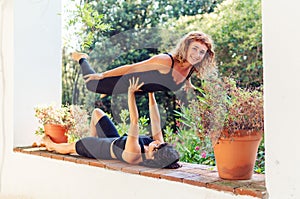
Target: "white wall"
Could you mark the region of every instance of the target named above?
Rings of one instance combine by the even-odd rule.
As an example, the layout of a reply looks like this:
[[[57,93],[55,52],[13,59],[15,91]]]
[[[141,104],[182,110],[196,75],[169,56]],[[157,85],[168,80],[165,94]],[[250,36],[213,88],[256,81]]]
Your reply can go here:
[[[98,187],[116,180],[117,185],[121,188],[120,192],[115,193],[117,197],[126,198],[123,193],[127,193],[129,198],[139,198],[140,193],[148,193],[149,185],[152,190],[156,189],[163,195],[167,197],[172,195],[179,198],[242,198],[202,188],[193,188],[187,185],[179,185],[174,182],[166,182],[123,173],[96,169],[83,165],[78,165],[49,159],[12,152],[13,146],[31,144],[34,137],[33,132],[36,125],[33,114],[33,106],[40,103],[60,102],[60,76],[61,34],[59,13],[61,9],[61,0],[0,0],[0,29],[0,69],[0,103],[4,102],[4,106],[0,106],[1,115],[0,120],[0,193],[5,194],[14,194],[37,198],[82,198],[85,193],[90,198],[108,198],[112,191],[106,186],[104,190]],[[296,0],[289,0],[285,1],[277,0],[267,1],[263,2],[263,36],[265,79],[266,167],[266,180],[270,198],[274,199],[288,198],[295,199],[300,198],[299,181],[300,175],[297,171],[300,161],[297,153],[299,149],[297,141],[300,137],[299,131],[300,93],[300,59],[299,52],[300,41],[299,37],[300,33],[299,23],[300,13],[298,9],[300,3]],[[138,191],[128,191],[131,185],[145,185]],[[119,182],[125,181],[123,189]],[[58,192],[53,192],[53,188],[59,188]],[[147,194],[146,198],[153,197]]]
[[[13,2],[5,0],[0,0],[0,61],[0,71],[1,69],[0,78],[1,91],[0,99],[1,105],[0,109],[1,113],[0,118],[0,175],[0,193],[4,184],[3,175],[5,171],[4,167],[5,165],[5,161],[7,158],[9,149],[12,149],[13,129],[13,72],[13,62],[14,64],[13,55]]]
[[[263,45],[265,76],[265,96],[266,142],[266,167],[267,187],[270,193],[271,198],[300,198],[300,191],[299,186],[300,172],[297,171],[300,163],[299,148],[300,130],[299,126],[300,122],[300,77],[300,52],[299,48],[300,44],[300,33],[299,22],[300,16],[299,7],[300,3],[296,0],[290,0],[284,1],[278,0],[266,1],[263,1]]]
[[[143,199],[164,198],[181,199],[185,198],[190,199],[196,198],[207,199],[254,199],[253,197],[247,196],[237,196],[230,193],[226,193],[200,187],[195,187],[190,185],[159,179],[142,177],[142,176],[104,169],[68,162],[62,163],[62,161],[30,155],[23,155],[13,154],[11,157],[17,162],[22,163],[22,167],[15,164],[10,166],[14,173],[8,174],[4,174],[5,181],[4,190],[6,194],[19,194],[32,197],[34,199],[82,199],[86,198],[91,199],[114,199],[118,198],[131,199],[137,199],[142,197]]]
[[[14,146],[30,145],[36,137],[33,132],[35,131],[37,124],[34,115],[33,107],[39,104],[48,104],[52,102],[60,102],[61,88],[61,14],[61,1],[57,0],[53,1],[47,0],[34,1],[30,0],[15,0],[14,7],[14,94]]]

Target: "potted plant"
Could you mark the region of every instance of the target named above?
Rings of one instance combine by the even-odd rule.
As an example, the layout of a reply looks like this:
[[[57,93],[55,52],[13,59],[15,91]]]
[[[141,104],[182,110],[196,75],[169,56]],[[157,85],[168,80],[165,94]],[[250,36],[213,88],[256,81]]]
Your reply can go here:
[[[207,136],[211,139],[214,151],[217,166],[220,177],[224,179],[250,179],[253,173],[258,147],[262,138],[264,130],[263,92],[262,88],[252,89],[243,89],[236,86],[236,82],[230,78],[217,79],[217,78],[202,82],[202,88],[199,90],[201,94],[198,100],[192,105],[194,110],[197,114],[200,128],[198,130],[198,135],[202,138]]]
[[[59,143],[73,142],[82,137],[88,134],[89,129],[88,126],[88,113],[79,106],[77,105],[69,105],[61,106],[49,105],[43,106],[38,106],[34,108],[35,112],[35,116],[38,120],[41,125],[36,131],[36,135],[42,135],[47,134],[54,142]]]

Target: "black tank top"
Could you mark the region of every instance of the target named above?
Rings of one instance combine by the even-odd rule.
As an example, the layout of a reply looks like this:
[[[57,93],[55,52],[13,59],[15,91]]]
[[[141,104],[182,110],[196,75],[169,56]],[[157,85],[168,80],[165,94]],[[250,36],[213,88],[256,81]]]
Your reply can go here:
[[[126,143],[127,139],[127,134],[125,134],[125,135],[121,137],[114,141],[113,146],[113,151],[118,160],[124,161],[125,162],[122,157],[122,154],[125,148]],[[142,135],[140,135],[139,138],[139,143],[141,150],[141,152],[143,160],[145,159],[145,152],[144,145],[149,145],[152,141],[153,143],[153,139],[150,138],[150,137]]]
[[[177,91],[182,87],[186,80],[188,80],[194,71],[194,68],[191,69],[188,75],[185,80],[178,84],[174,80],[172,74],[174,66],[174,60],[171,54],[165,53],[171,58],[172,62],[171,69],[167,74],[163,74],[156,70],[149,71],[143,72],[132,73],[121,76],[117,76],[105,78],[99,81],[98,88],[96,92],[106,94],[114,94],[127,93],[129,85],[129,80],[133,77],[139,77],[139,82],[144,82],[144,84],[141,88],[142,91],[139,93],[145,93],[159,91]]]

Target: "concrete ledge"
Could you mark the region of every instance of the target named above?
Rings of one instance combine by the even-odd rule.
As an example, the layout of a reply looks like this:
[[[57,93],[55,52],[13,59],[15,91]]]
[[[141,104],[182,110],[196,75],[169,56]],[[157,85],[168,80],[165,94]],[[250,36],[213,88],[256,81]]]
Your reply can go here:
[[[202,187],[219,191],[230,192],[236,195],[246,195],[258,198],[267,198],[267,193],[265,185],[265,176],[261,174],[253,174],[252,179],[235,181],[224,180],[219,178],[216,168],[214,167],[204,165],[192,164],[181,162],[182,167],[178,169],[158,169],[145,167],[137,165],[132,165],[116,160],[99,160],[86,158],[75,155],[63,155],[47,151],[42,147],[33,147],[18,147],[14,148],[14,152],[24,153],[58,160],[71,162],[79,164],[83,164],[95,167],[99,167],[137,175],[159,179],[163,179],[176,182],[188,184],[193,186]]]

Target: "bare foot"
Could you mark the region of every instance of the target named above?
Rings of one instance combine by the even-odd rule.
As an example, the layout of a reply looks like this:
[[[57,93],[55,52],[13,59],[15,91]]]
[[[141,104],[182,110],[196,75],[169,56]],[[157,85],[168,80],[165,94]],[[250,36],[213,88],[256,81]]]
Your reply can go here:
[[[44,145],[48,151],[53,151],[54,150],[52,144],[53,146],[53,142],[49,136],[45,135],[42,139],[41,141],[41,145]]]
[[[101,94],[100,97],[101,99],[107,96],[107,94]]]
[[[73,52],[71,56],[72,56],[72,59],[78,62],[81,58],[86,58],[90,57],[86,54],[85,53]]]

